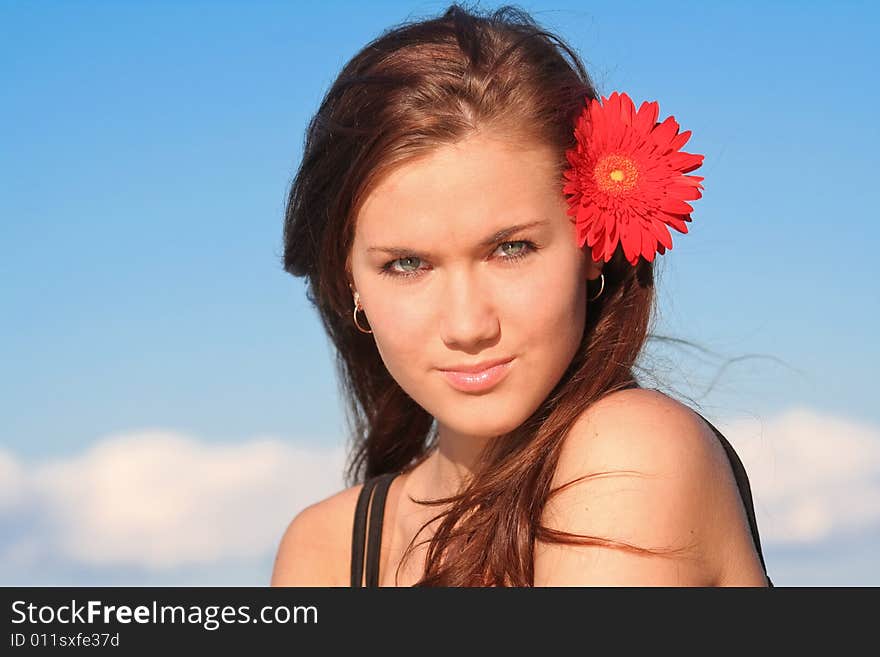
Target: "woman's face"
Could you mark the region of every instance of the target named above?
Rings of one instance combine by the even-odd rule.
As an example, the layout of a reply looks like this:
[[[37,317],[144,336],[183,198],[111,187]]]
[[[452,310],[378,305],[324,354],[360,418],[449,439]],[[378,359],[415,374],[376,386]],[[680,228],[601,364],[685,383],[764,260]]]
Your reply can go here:
[[[358,215],[350,261],[353,289],[359,293],[363,311],[357,314],[361,325],[367,324],[386,367],[404,391],[436,419],[440,433],[489,438],[514,429],[531,415],[556,385],[575,354],[585,328],[586,280],[598,277],[601,267],[576,245],[575,230],[562,190],[563,180],[554,170],[554,153],[543,144],[525,148],[477,134],[453,146],[444,146],[427,156],[400,166],[380,182],[366,199]],[[461,391],[440,370],[511,357],[505,377],[488,390]],[[515,225],[534,224],[496,238],[496,234]]]

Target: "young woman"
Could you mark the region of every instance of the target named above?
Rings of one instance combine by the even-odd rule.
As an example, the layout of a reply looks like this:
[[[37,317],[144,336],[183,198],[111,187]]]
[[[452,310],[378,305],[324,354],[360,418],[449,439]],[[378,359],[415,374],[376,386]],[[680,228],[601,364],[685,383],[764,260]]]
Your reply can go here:
[[[347,474],[350,487],[301,511],[290,523],[278,548],[272,586],[541,586],[598,585],[768,586],[747,475],[728,441],[703,416],[657,390],[639,388],[633,369],[648,335],[654,292],[654,255],[672,247],[667,226],[683,232],[702,177],[683,175],[698,167],[703,157],[679,151],[690,133],[679,133],[673,118],[658,123],[656,102],[635,110],[626,94],[599,99],[579,58],[561,39],[540,29],[528,15],[509,6],[481,16],[452,5],[440,18],[399,25],[366,46],[344,67],[309,125],[302,162],[291,189],[284,228],[284,268],[309,281],[308,298],[314,304],[338,353],[339,372],[348,398],[354,446]]]

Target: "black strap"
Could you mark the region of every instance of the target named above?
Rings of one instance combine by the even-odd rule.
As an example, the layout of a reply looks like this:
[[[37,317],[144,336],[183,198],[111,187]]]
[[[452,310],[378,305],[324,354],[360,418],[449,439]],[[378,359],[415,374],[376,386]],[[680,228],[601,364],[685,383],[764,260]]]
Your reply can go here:
[[[769,587],[774,586],[767,572],[759,535],[748,476],[744,466],[734,448],[725,437],[708,419],[697,413],[711,428],[719,439],[727,454],[745,507],[754,543]]]
[[[357,501],[354,520],[351,561],[351,587],[355,588],[362,587],[362,580],[364,561],[364,546],[366,535],[366,515],[369,499],[377,479],[372,479],[365,482],[361,490]]]
[[[363,587],[364,563],[364,547],[367,542],[366,586],[378,587],[378,566],[385,501],[390,483],[396,475],[391,472],[371,478],[365,482],[360,492],[356,505],[353,532],[351,560],[351,587],[356,588]],[[367,511],[370,506],[370,516],[369,537],[367,537]]]
[[[391,483],[397,473],[387,473],[379,476],[372,499],[370,516],[366,563],[366,586],[374,588],[379,586],[379,567],[382,530],[386,498]]]

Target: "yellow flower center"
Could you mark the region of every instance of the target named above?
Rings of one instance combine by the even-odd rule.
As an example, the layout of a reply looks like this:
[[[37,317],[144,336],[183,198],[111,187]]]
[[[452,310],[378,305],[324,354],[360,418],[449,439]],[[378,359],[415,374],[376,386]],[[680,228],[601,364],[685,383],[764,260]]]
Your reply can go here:
[[[594,167],[594,179],[598,188],[605,193],[613,195],[620,195],[634,188],[638,180],[639,174],[636,164],[628,157],[618,154],[610,154],[602,157]]]

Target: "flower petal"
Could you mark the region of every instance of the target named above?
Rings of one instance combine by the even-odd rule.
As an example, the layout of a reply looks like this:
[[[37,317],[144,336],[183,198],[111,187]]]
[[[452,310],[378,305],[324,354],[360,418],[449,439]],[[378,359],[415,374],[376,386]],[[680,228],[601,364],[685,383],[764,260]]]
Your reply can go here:
[[[651,134],[654,141],[661,153],[664,154],[669,150],[671,141],[675,136],[679,127],[673,116],[669,116],[665,121],[655,127]]]
[[[666,212],[678,214],[688,214],[693,211],[693,208],[685,202],[679,199],[670,197],[665,197],[660,205],[660,209]]]
[[[680,232],[686,234],[688,230],[685,220],[681,217],[676,215],[668,214],[664,214],[663,219],[666,224],[674,228]]]
[[[624,223],[621,227],[621,240],[626,258],[631,261],[637,255],[641,245],[640,242],[640,235],[634,230],[632,225]]]
[[[648,231],[641,229],[641,255],[650,262],[652,262],[656,251],[657,243],[657,239]]]
[[[674,138],[672,140],[670,143],[670,147],[674,150],[680,150],[687,142],[692,134],[690,130],[682,132]]]
[[[704,156],[700,155],[683,152],[675,152],[668,155],[670,165],[675,169],[683,173],[687,173],[701,166]]]
[[[644,101],[639,110],[634,126],[637,131],[642,134],[648,134],[655,124],[659,113],[659,105],[656,101],[652,102]]]
[[[671,184],[667,189],[667,193],[671,196],[684,200],[695,200],[701,198],[701,193],[699,189],[693,186],[685,185],[681,185],[677,184]]]
[[[661,221],[649,220],[648,226],[652,233],[662,245],[668,248],[672,248],[672,239],[667,228]]]

